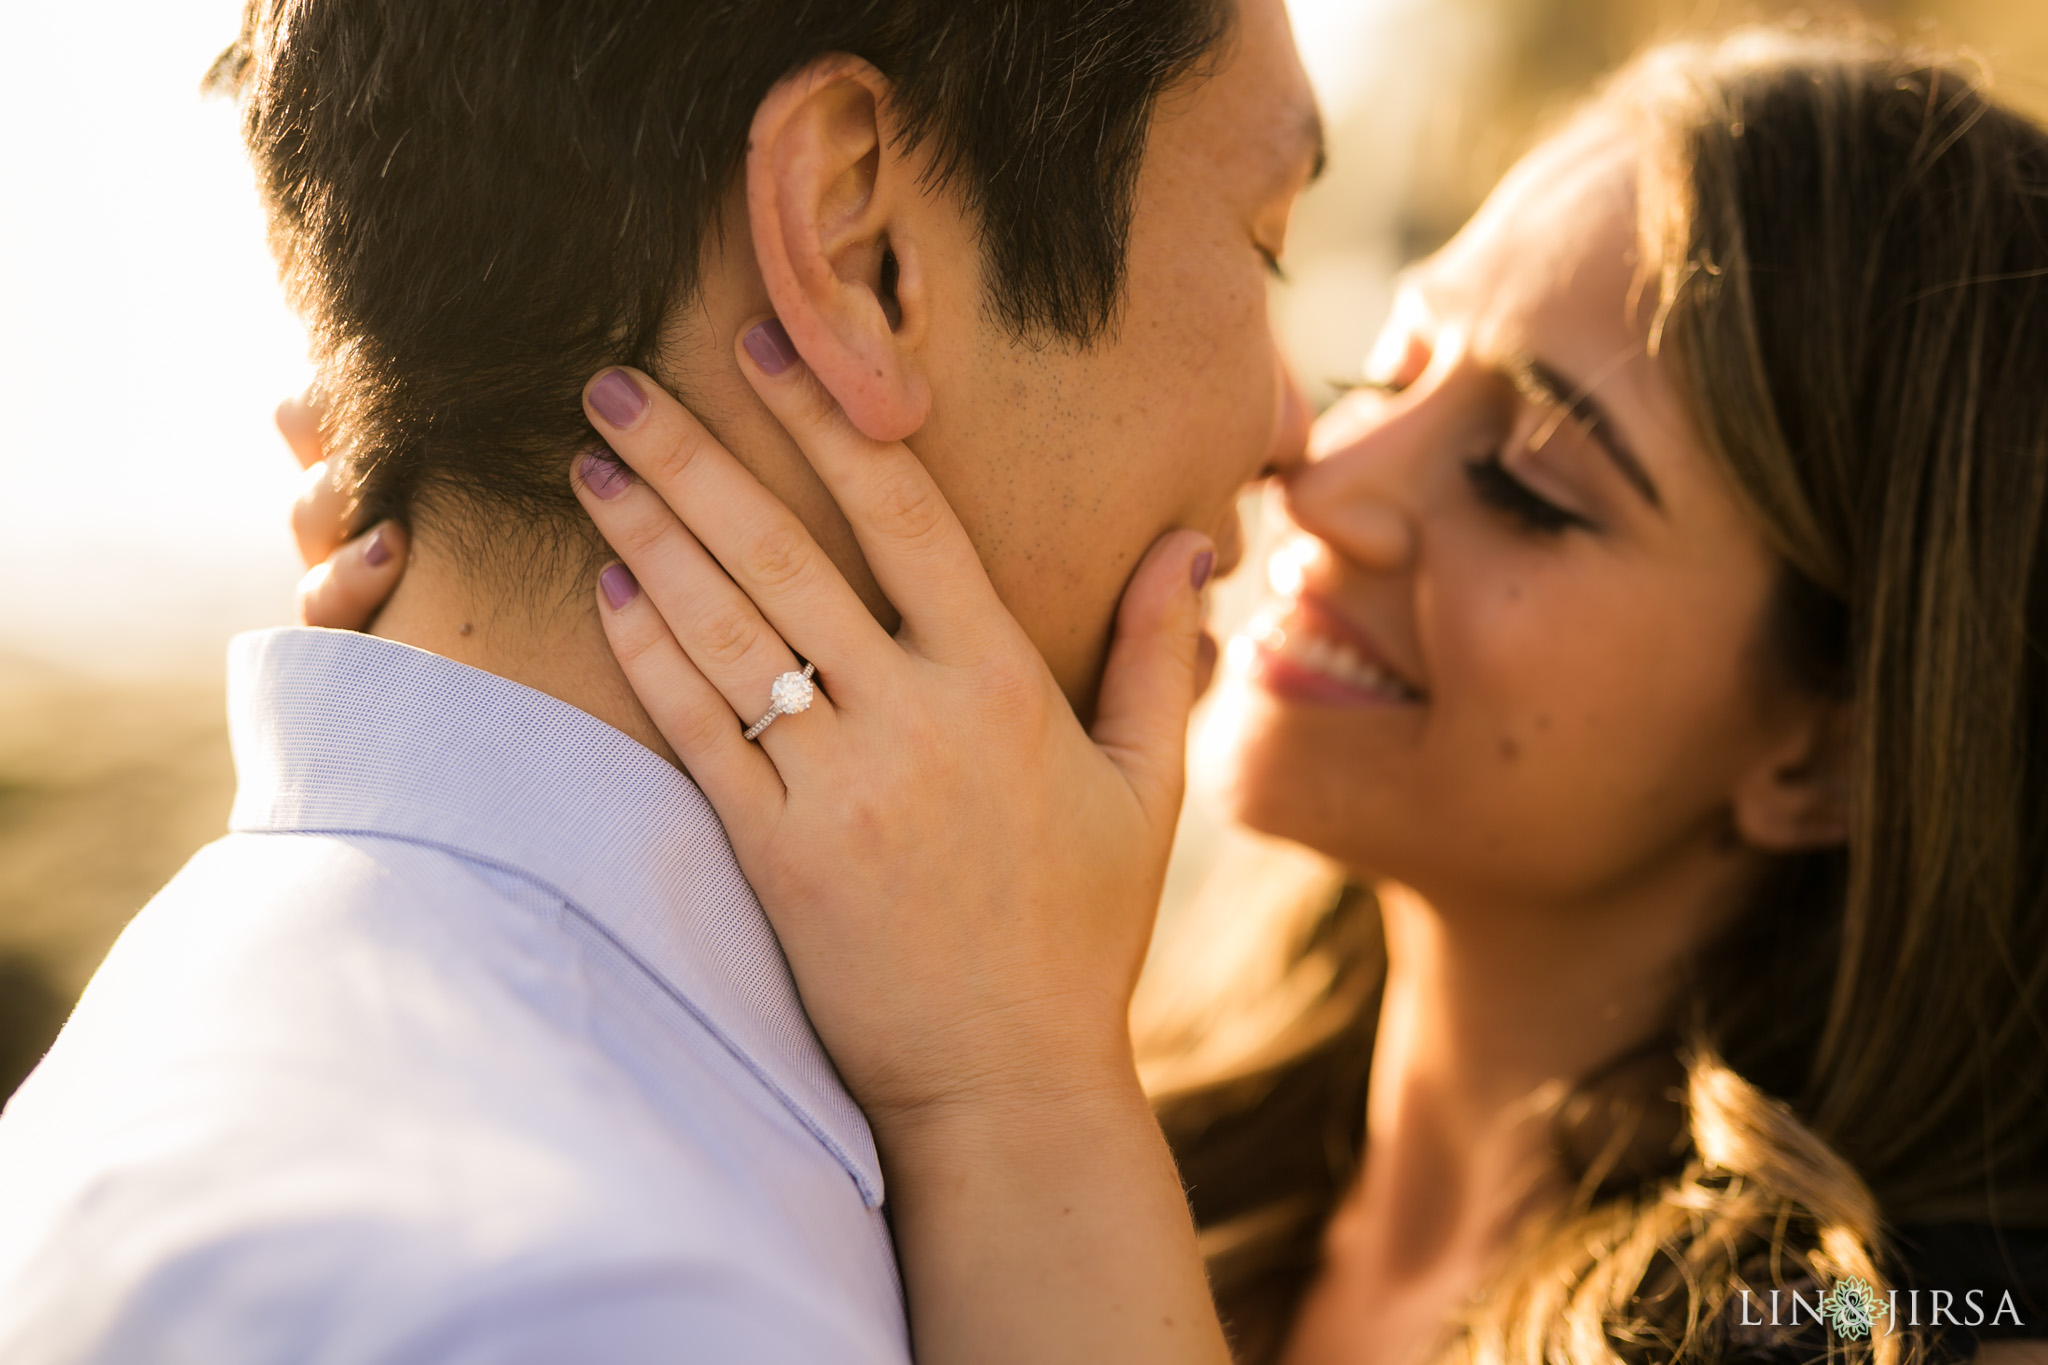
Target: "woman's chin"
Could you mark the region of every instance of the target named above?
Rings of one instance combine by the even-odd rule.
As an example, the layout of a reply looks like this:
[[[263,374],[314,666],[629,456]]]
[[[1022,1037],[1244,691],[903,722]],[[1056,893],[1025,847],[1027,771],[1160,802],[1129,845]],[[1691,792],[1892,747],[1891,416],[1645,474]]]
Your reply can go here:
[[[1302,845],[1371,881],[1384,877],[1407,881],[1458,822],[1421,818],[1422,799],[1402,775],[1414,776],[1411,733],[1406,725],[1390,732],[1387,720],[1401,721],[1400,708],[1377,706],[1355,711],[1296,703],[1226,664],[1201,714],[1191,750],[1191,788],[1213,813],[1256,833]]]
[[[1332,752],[1326,738],[1309,734],[1291,708],[1264,689],[1225,669],[1207,701],[1194,738],[1190,775],[1193,789],[1221,815],[1252,830],[1325,849],[1339,831],[1327,827],[1334,816],[1340,825],[1350,802],[1331,788],[1357,773],[1344,754]]]

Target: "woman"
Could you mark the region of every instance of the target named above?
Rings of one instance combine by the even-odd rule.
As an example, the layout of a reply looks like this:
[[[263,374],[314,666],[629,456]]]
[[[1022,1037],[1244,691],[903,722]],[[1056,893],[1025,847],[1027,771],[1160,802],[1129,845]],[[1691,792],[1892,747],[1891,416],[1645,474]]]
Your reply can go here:
[[[1983,1338],[2048,1336],[2048,1057],[2048,558],[2041,553],[2048,447],[2048,137],[1955,66],[1852,42],[1762,32],[1650,52],[1514,172],[1453,242],[1409,276],[1364,388],[1324,416],[1309,465],[1286,476],[1275,601],[1232,649],[1218,725],[1239,816],[1331,859],[1350,890],[1239,917],[1205,947],[1231,960],[1160,970],[1143,1040],[1156,1110],[1190,1189],[1216,1302],[1240,1360],[1336,1361],[1966,1358]],[[609,568],[599,610],[636,691],[718,809],[787,949],[808,1008],[881,1143],[921,1358],[1222,1359],[1180,1190],[1140,1094],[1124,1020],[1156,897],[1195,653],[1191,533],[1163,540],[1126,595],[1097,734],[1083,735],[908,453],[854,435],[797,366],[771,376],[739,347],[739,364],[832,486],[907,626],[890,640],[826,566],[794,588],[720,573],[721,531],[693,521],[661,452],[702,432],[643,376],[608,370],[648,400],[628,427],[591,421],[644,483],[576,478],[580,497],[639,579]],[[817,708],[747,741],[760,680],[726,678],[692,626],[708,596],[741,592],[825,685]],[[779,510],[713,449],[722,507]]]

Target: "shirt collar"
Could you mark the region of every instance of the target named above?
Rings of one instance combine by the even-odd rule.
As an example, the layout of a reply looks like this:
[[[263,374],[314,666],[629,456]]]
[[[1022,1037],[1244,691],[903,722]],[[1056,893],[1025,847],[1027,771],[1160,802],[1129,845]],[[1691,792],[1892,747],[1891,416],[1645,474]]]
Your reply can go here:
[[[427,844],[515,871],[546,886],[630,954],[768,1086],[847,1169],[870,1208],[882,1203],[882,1178],[871,1133],[811,1029],[778,943],[709,803],[688,778],[645,746],[572,706],[522,685],[410,646],[351,632],[293,628],[243,633],[229,645],[229,720],[239,786],[229,822],[235,832],[367,834]]]

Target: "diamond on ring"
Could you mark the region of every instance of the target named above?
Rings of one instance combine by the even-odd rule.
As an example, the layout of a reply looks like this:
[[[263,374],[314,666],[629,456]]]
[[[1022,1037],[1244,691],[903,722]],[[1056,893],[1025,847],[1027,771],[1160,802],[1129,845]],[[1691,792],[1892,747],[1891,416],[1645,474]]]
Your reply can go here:
[[[771,685],[771,708],[761,719],[746,730],[743,737],[750,741],[755,740],[779,715],[800,713],[811,706],[815,697],[815,686],[812,680],[814,665],[807,662],[801,671],[786,672],[776,677]]]
[[[778,711],[785,714],[793,714],[807,710],[814,700],[815,687],[807,673],[791,671],[778,676],[771,685],[771,702]]]

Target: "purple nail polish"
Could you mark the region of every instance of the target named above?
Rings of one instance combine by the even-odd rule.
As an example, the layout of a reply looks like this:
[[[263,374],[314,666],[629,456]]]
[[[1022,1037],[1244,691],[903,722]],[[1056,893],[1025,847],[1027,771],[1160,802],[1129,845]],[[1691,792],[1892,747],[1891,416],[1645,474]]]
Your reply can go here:
[[[630,426],[646,406],[645,397],[630,376],[620,369],[609,370],[593,384],[588,393],[589,404],[608,425],[622,429]]]
[[[783,325],[778,318],[770,317],[749,330],[743,338],[743,346],[749,355],[763,372],[772,377],[782,375],[800,358]]]
[[[586,487],[600,499],[611,500],[625,490],[631,482],[631,476],[624,466],[608,451],[592,451],[584,455],[579,465],[579,474]]]
[[[385,528],[379,527],[364,548],[363,557],[367,566],[373,568],[381,567],[392,559],[392,553]]]
[[[639,593],[640,589],[636,579],[624,565],[615,563],[604,569],[599,576],[601,589],[612,609],[618,610],[634,599]]]
[[[1191,583],[1194,589],[1199,592],[1207,586],[1213,574],[1215,565],[1215,551],[1205,549],[1197,554],[1191,564]]]

